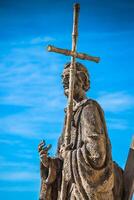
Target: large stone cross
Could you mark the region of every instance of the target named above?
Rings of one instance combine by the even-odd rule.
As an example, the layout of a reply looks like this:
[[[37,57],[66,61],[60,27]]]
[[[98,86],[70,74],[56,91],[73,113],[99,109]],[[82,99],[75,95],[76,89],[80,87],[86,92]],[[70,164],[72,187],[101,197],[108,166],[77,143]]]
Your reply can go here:
[[[69,85],[69,93],[68,100],[67,117],[66,127],[65,136],[65,145],[69,144],[68,143],[69,136],[71,127],[71,122],[73,107],[73,95],[74,85],[75,67],[75,62],[76,58],[92,61],[98,63],[100,59],[99,57],[94,57],[90,55],[83,53],[78,53],[76,50],[78,34],[78,18],[80,6],[77,2],[74,6],[74,13],[73,24],[72,41],[72,50],[63,49],[55,47],[54,46],[48,45],[47,50],[50,52],[54,52],[66,55],[67,56],[71,56],[70,76]]]

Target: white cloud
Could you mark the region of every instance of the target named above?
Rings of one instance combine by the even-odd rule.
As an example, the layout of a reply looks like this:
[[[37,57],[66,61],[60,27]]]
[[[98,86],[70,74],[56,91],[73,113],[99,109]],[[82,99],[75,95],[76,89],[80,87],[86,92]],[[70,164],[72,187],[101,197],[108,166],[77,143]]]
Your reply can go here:
[[[40,183],[36,182],[36,186],[32,187],[34,186],[23,186],[25,185],[19,186],[13,186],[7,187],[9,186],[5,187],[0,187],[0,191],[5,192],[39,192],[39,184]]]
[[[0,67],[0,86],[4,93],[0,98],[0,102],[4,104],[25,105],[35,106],[36,105],[46,104],[48,102],[48,106],[53,107],[56,105],[58,106],[60,101],[62,102],[61,96],[63,96],[63,92],[59,86],[60,81],[58,85],[57,78],[59,82],[59,72],[61,69],[62,65],[59,60],[55,56],[51,57],[51,55],[43,51],[43,49],[37,48],[19,48],[13,49],[11,53],[3,58],[1,62],[6,63]],[[56,98],[59,97],[59,101],[58,98]]]
[[[30,162],[20,161],[20,159],[18,159],[18,162],[16,157],[16,161],[10,160],[12,158],[8,158],[6,159],[5,157],[1,157],[0,160],[0,179],[1,181],[12,182],[16,183],[27,182],[38,183],[40,179],[39,167],[39,163],[37,166],[32,160]],[[0,189],[1,191],[5,188],[1,187]],[[23,188],[24,189],[22,184],[22,187],[19,189]]]
[[[3,181],[16,181],[14,182],[19,181],[28,181],[39,180],[39,173],[34,172],[30,171],[29,172],[27,171],[17,171],[19,172],[15,171],[17,172],[4,172],[0,173],[0,180]]]
[[[13,145],[20,144],[20,141],[18,140],[13,140],[15,141],[4,139],[0,139],[0,143],[2,144],[11,145],[12,146]]]
[[[1,133],[13,134],[28,137],[39,137],[44,133],[41,133],[41,127],[44,127],[43,123],[49,123],[56,122],[58,123],[63,121],[63,116],[59,115],[59,111],[64,110],[65,100],[62,88],[60,86],[61,83],[59,74],[62,69],[62,65],[61,61],[58,57],[58,55],[52,55],[45,52],[43,48],[36,47],[23,47],[21,48],[13,48],[10,53],[2,57],[2,64],[0,68],[0,87],[3,92],[0,98],[0,105],[10,105],[28,107],[26,110],[22,111],[16,114],[12,112],[12,113],[9,112],[7,116],[1,117],[0,122],[0,129]],[[47,136],[53,138],[57,137],[57,134],[49,135]]]
[[[104,111],[113,112],[118,112],[126,110],[132,108],[134,105],[134,97],[130,95],[123,91],[124,92],[120,91],[122,92],[105,93],[98,97],[97,101],[100,103],[104,110]]]
[[[15,46],[22,45],[35,45],[44,44],[50,42],[55,41],[55,38],[54,38],[50,36],[40,36],[33,38],[30,40],[26,39],[26,40],[15,42],[17,41],[11,42],[11,45]]]
[[[111,119],[113,118],[107,120],[107,125],[109,129],[116,130],[125,130],[130,128],[128,125],[127,121],[123,119]]]
[[[34,168],[33,165],[31,167],[30,164],[26,162],[23,162],[19,163],[21,162],[10,161],[6,160],[6,162],[3,158],[3,162],[1,159],[1,163],[0,167],[5,167],[3,168],[8,167],[10,167],[11,170],[11,168],[14,169],[12,168],[19,169],[17,168],[21,169],[25,168],[26,169],[27,168],[28,170],[30,166],[30,170],[32,168],[33,169]]]
[[[55,39],[49,36],[44,36],[46,37],[39,37],[35,38],[30,41],[31,44],[38,44],[48,42],[54,41]]]
[[[33,163],[33,160],[28,160],[24,161],[24,159],[20,161],[21,155],[25,155],[23,156],[27,155],[27,153],[25,154],[25,150],[21,149],[18,149],[16,154],[15,152],[13,155],[15,159],[15,161],[10,159],[12,158],[11,157],[7,157],[1,156],[0,159],[0,168],[1,174],[3,170],[3,173],[7,173],[11,172],[10,173],[18,171],[22,172],[24,170],[30,172],[28,171],[34,172],[38,171],[38,166]],[[31,155],[33,155],[36,153],[34,152],[33,151]],[[15,155],[18,153],[20,155]],[[8,171],[5,170],[8,169]],[[22,152],[23,150],[23,154]]]
[[[63,113],[59,116],[59,113],[55,111],[55,113],[54,110],[53,112],[51,107],[45,107],[49,105],[45,105],[43,109],[43,107],[32,108],[28,110],[17,114],[11,115],[9,115],[0,119],[0,132],[5,134],[5,133],[9,135],[17,135],[22,137],[33,138],[39,138],[37,139],[44,137],[48,139],[57,139],[59,135],[56,130],[53,132],[51,132],[55,130],[51,127],[46,133],[44,126],[48,127],[47,126],[48,123],[53,123],[60,124],[62,123],[64,118]],[[11,142],[2,140],[0,142],[9,143]],[[48,114],[48,109],[50,109],[50,111]],[[56,107],[52,108],[55,110],[56,108]],[[58,105],[57,105],[57,109],[58,109]],[[43,129],[44,131],[41,130]]]

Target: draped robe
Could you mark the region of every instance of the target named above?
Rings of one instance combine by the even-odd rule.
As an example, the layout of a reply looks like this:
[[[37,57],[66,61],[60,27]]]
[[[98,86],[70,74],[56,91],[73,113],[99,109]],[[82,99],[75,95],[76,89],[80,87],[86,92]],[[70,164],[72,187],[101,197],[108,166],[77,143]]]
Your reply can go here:
[[[71,127],[71,131],[68,143],[71,147],[65,153],[64,158],[61,158],[60,151],[61,148],[64,143],[64,139],[66,120],[65,116],[65,122],[63,132],[59,139],[57,155],[59,155],[55,158],[49,158],[51,163],[53,163],[53,171],[55,171],[55,175],[51,178],[55,180],[49,182],[47,187],[51,189],[48,195],[48,200],[110,200],[114,199],[112,190],[114,185],[113,164],[111,156],[111,147],[108,135],[103,111],[100,106],[96,101],[90,99],[86,99],[79,103],[74,109]],[[46,179],[49,174],[48,170],[41,163],[41,172]],[[50,189],[46,189],[47,191]]]

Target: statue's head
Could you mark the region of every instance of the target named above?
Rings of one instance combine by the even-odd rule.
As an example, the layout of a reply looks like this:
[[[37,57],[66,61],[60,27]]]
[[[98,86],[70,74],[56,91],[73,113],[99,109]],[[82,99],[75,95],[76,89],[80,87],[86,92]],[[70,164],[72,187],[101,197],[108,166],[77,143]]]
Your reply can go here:
[[[85,66],[80,63],[76,62],[76,71],[75,75],[74,90],[74,98],[78,99],[80,95],[85,94],[85,93],[90,87],[90,83],[89,74]],[[66,63],[68,64],[65,64],[62,76],[62,79],[64,90],[65,95],[68,96],[69,88],[69,75],[70,67],[70,63]]]

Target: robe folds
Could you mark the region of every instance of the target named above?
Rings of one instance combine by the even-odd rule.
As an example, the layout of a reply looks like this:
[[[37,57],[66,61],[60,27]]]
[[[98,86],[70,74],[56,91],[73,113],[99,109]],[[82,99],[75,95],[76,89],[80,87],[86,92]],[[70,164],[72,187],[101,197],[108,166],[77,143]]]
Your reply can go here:
[[[64,143],[64,139],[66,120],[65,116],[65,122],[63,132],[59,140],[58,146],[57,157],[55,158],[50,158],[50,162],[53,163],[53,169],[57,172],[54,181],[48,186],[51,187],[51,193],[48,199],[51,200],[112,200],[114,199],[112,190],[114,185],[113,164],[111,154],[111,147],[108,135],[103,111],[100,106],[96,101],[90,99],[86,99],[78,104],[74,109],[71,127],[71,131],[68,142],[68,146],[70,143],[70,149],[66,150],[63,158],[61,158],[60,149]],[[48,171],[42,166],[41,172],[44,173],[46,170],[45,177],[49,176],[48,175]],[[53,196],[54,192],[56,194]]]

